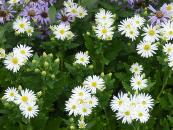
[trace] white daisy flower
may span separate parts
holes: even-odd
[[[122,119],[122,123],[126,123],[131,124],[133,119],[134,119],[135,115],[133,109],[129,108],[131,107],[125,106],[124,107],[124,108],[119,110],[116,115],[116,116],[118,120]]]
[[[93,96],[87,99],[88,103],[91,107],[96,107],[98,104],[98,98],[95,96]]]
[[[106,40],[112,40],[112,38],[114,33],[113,29],[114,31],[114,27],[104,26],[103,26],[99,24],[99,25],[96,26],[95,31],[96,35],[99,39]]]
[[[142,108],[146,109],[147,110],[152,109],[154,105],[154,103],[152,102],[154,102],[152,98],[149,94],[142,93],[138,95],[137,98],[138,102]]]
[[[73,32],[70,31],[70,25],[61,24],[59,25],[51,26],[51,31],[52,29],[53,33],[58,40],[63,40],[68,39],[69,34]]]
[[[92,92],[90,93],[94,93],[92,94],[96,93],[96,89],[98,89],[102,91],[104,89],[104,85],[105,83],[103,79],[99,76],[94,75],[92,76],[88,76],[83,83],[83,86],[87,88]]]
[[[75,57],[76,60],[75,63],[80,64],[85,66],[89,64],[90,62],[89,63],[90,56],[86,53],[84,52],[80,52],[76,54]]]
[[[14,53],[11,53],[9,54],[5,57],[4,64],[7,69],[14,72],[14,73],[18,71],[19,71],[20,68],[23,64],[24,66],[24,61],[23,57],[22,57],[19,55],[14,55]]]
[[[132,19],[133,19],[134,25],[138,28],[140,28],[144,25],[145,19],[139,15],[135,15]]]
[[[20,105],[20,107],[19,107],[22,112],[22,114],[24,117],[29,119],[32,118],[36,117],[38,114],[39,108],[38,110],[38,105],[32,104],[28,104],[26,105]]]
[[[173,71],[173,54],[172,54],[168,56],[168,63],[169,67],[171,67]]]
[[[142,64],[141,66],[139,63],[135,63],[133,64],[132,65],[130,69],[130,71],[134,74],[141,74],[141,73],[143,70]]]
[[[137,122],[138,120],[142,123],[146,123],[148,120],[150,116],[148,112],[148,110],[147,112],[144,108],[140,107],[137,107],[135,110],[135,115]]]
[[[73,96],[76,97],[85,98],[86,99],[90,97],[90,95],[88,89],[84,88],[85,87],[77,86],[79,87],[75,87],[72,91],[72,98]]]
[[[64,1],[63,5],[66,7],[72,6],[77,3],[73,3],[75,2],[72,0],[66,0],[68,1]]]
[[[8,87],[5,91],[4,98],[8,101],[14,101],[15,100],[15,96],[18,95],[18,90],[16,88],[12,87]]]
[[[28,36],[32,36],[33,31],[34,33],[34,28],[30,26],[29,26],[26,31],[26,32]]]
[[[79,7],[78,4],[73,4],[69,6],[66,6],[65,10],[66,8],[66,10],[69,14],[74,16],[74,17],[78,16],[79,13],[78,10]]]
[[[141,57],[148,58],[148,57],[152,57],[156,52],[154,51],[158,50],[158,48],[156,44],[154,43],[143,41],[141,41],[137,46],[137,52],[140,56],[141,54]]]
[[[29,28],[27,27],[30,27],[30,22],[25,18],[18,18],[14,21],[13,25],[13,29],[18,33],[22,33],[27,32],[25,31]]]
[[[133,90],[139,90],[143,89],[147,87],[147,82],[148,82],[146,78],[145,80],[143,75],[135,75],[131,78],[130,82],[131,80],[131,85]]]
[[[77,17],[80,18],[84,18],[87,14],[87,10],[84,8],[80,6],[77,8],[78,15],[77,13]]]
[[[65,106],[66,105],[65,109],[68,113],[69,111],[69,115],[75,114],[73,115],[76,116],[78,115],[78,105],[74,100],[70,99],[68,100],[70,101],[66,101],[66,102]]]
[[[16,100],[15,98],[17,104],[22,105],[35,104],[36,102],[36,97],[35,93],[31,90],[27,89],[23,90],[19,91],[21,92],[16,96]]]
[[[119,92],[117,97],[115,96],[113,96],[113,99],[112,99],[110,104],[111,108],[114,112],[121,109],[127,104],[129,104],[130,101],[127,94],[123,94],[121,91],[120,94]]]
[[[152,26],[146,25],[148,26],[143,28],[144,34],[143,33],[144,39],[144,41],[153,42],[158,41],[160,36],[159,35],[159,31],[157,27],[158,26]]]
[[[167,43],[163,46],[163,50],[167,55],[171,55],[173,52],[173,44],[169,43]]]
[[[173,3],[169,3],[171,4],[165,4],[166,6],[166,8],[165,8],[168,13],[168,14],[171,18],[173,15]]]
[[[17,4],[21,1],[19,0],[9,0],[8,3],[14,5],[12,4]]]
[[[139,32],[137,28],[135,28],[127,30],[125,36],[129,38],[133,41],[137,39],[136,38],[139,36]]]
[[[169,21],[167,22],[161,24],[162,29],[161,27],[160,31],[163,36],[164,39],[165,37],[165,40],[172,40],[173,38],[173,22],[171,21]]]
[[[31,47],[24,45],[20,45],[22,44],[18,45],[16,46],[18,47],[13,48],[13,51],[14,55],[19,55],[25,59],[27,59],[31,57],[32,56],[32,52],[33,52],[31,49]]]
[[[84,105],[80,105],[79,108],[79,114],[82,116],[89,116],[91,113],[92,112],[91,109],[90,105],[86,104]]]

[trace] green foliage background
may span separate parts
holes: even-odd
[[[134,16],[134,10],[128,9],[122,9],[122,6],[118,6],[114,3],[107,0],[79,0],[78,3],[87,7],[89,15],[82,20],[73,22],[72,30],[76,35],[75,39],[71,41],[58,41],[52,37],[44,41],[34,37],[39,33],[35,32],[31,39],[25,36],[16,36],[12,28],[12,21],[0,26],[0,46],[8,51],[11,51],[13,47],[21,43],[24,43],[32,47],[35,53],[33,58],[17,73],[15,74],[5,69],[2,61],[0,64],[0,96],[2,97],[5,89],[9,86],[13,86],[17,87],[20,85],[24,88],[28,88],[33,90],[36,92],[42,92],[42,96],[40,97],[38,102],[40,110],[39,115],[29,122],[22,118],[17,106],[13,104],[5,103],[0,102],[0,130],[69,130],[71,126],[75,126],[75,130],[77,130],[77,118],[68,116],[64,109],[65,107],[65,102],[70,97],[71,91],[74,87],[80,85],[85,78],[90,75],[102,75],[106,82],[106,87],[105,91],[98,93],[97,97],[99,98],[99,106],[95,109],[90,117],[86,118],[86,122],[88,123],[87,129],[90,130],[147,130],[169,130],[173,129],[173,88],[172,90],[173,78],[172,71],[164,60],[164,56],[160,50],[154,58],[144,59],[137,55],[135,48],[140,39],[137,39],[134,43],[122,36],[116,30],[113,40],[107,42],[99,40],[93,35],[92,26],[94,22],[94,15],[100,7],[106,9],[116,14],[116,27],[123,18]],[[110,108],[110,101],[113,95],[115,95],[120,91],[132,92],[129,81],[131,76],[129,70],[130,65],[135,62],[138,62],[144,66],[144,71],[149,79],[149,86],[144,92],[150,93],[155,100],[155,104],[154,108],[151,112],[151,116],[149,120],[146,124],[139,124],[135,122],[131,125],[123,124],[116,119],[115,115]],[[74,55],[79,51],[88,51],[93,63],[87,68],[77,65],[73,65]],[[49,15],[52,20],[52,24],[56,24],[55,15],[56,11],[59,10],[63,3],[63,0],[59,0],[56,4],[49,9]],[[165,0],[160,0],[157,7],[160,7],[163,3],[171,1]],[[146,0],[144,8],[151,2]],[[142,11],[141,15],[147,17]]]

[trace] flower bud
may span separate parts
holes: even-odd
[[[112,77],[112,73],[109,73],[108,76],[111,77]]]
[[[103,76],[105,75],[103,71],[101,74],[101,77],[105,77]]]
[[[37,92],[37,97],[41,97],[42,95],[42,91],[38,91],[40,92]]]
[[[45,61],[44,63],[44,67],[48,67],[49,65],[49,63]]]
[[[41,74],[42,76],[46,76],[46,71],[42,71]]]
[[[53,73],[51,76],[52,79],[55,79],[55,75]]]
[[[20,84],[18,87],[19,92],[20,91],[22,90],[22,86]]]
[[[36,62],[36,60],[32,60],[32,63],[35,64]]]
[[[43,57],[47,57],[47,55],[44,51],[43,53]]]
[[[37,73],[41,71],[39,69],[35,69],[35,70],[33,71]]]
[[[76,129],[75,128],[75,126],[71,125],[70,128],[72,130]]]
[[[92,69],[95,67],[93,65],[89,65],[89,68]]]
[[[57,57],[54,62],[57,63],[61,62],[60,61],[59,57],[58,59]]]
[[[53,55],[52,53],[51,53],[47,56],[50,56],[52,59]]]

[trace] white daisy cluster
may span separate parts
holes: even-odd
[[[113,19],[115,19],[115,15],[114,15],[109,11],[104,10],[106,9],[100,9],[98,13],[95,16],[96,26],[93,27],[97,37],[100,39],[105,40],[112,40],[114,33],[114,29],[115,27],[113,25],[115,20]]]
[[[90,62],[89,63],[90,55],[89,57],[88,52],[78,52],[75,56],[76,61],[75,62],[75,63],[80,64],[85,66],[89,64]]]
[[[124,35],[129,38],[133,40],[132,41],[136,39],[139,35],[139,29],[144,25],[145,19],[142,17],[138,15],[133,16],[135,17],[124,19],[126,20],[121,21],[119,26],[118,27],[118,31],[121,32],[122,35]]]
[[[66,12],[73,16],[75,19],[75,17],[80,18],[80,19],[85,17],[87,14],[87,10],[83,7],[78,4],[73,2],[73,0],[66,0],[68,1],[64,1],[64,4]]]
[[[92,76],[87,77],[85,81],[84,82],[82,87],[80,86],[76,87],[72,90],[72,94],[68,101],[66,101],[66,106],[65,110],[69,112],[69,115],[80,116],[81,116],[80,121],[79,119],[78,124],[79,128],[85,128],[86,126],[85,121],[84,123],[84,118],[85,116],[89,116],[92,112],[92,109],[96,107],[98,104],[98,99],[94,94],[96,93],[96,89],[100,89],[103,90],[104,82],[104,80],[98,76],[95,76],[95,74],[92,78]]]
[[[70,25],[60,24],[58,25],[50,26],[50,28],[53,32],[53,33],[58,40],[63,40],[64,41],[65,40],[69,40],[73,38],[74,36],[74,35],[70,30]]]
[[[149,80],[145,79],[145,74],[141,74],[143,69],[142,65],[138,64],[139,63],[134,63],[134,65],[133,63],[130,69],[130,70],[133,74],[133,75],[130,81],[131,83],[131,85],[132,89],[138,91],[136,90],[141,90],[147,87],[148,85],[147,86],[148,81]]]
[[[120,92],[117,97],[115,96],[114,95],[110,105],[112,110],[115,112],[116,112],[116,116],[118,120],[122,119],[122,123],[126,123],[130,124],[135,120],[140,122],[143,123],[147,122],[150,116],[149,112],[152,108],[154,104],[153,105],[154,100],[152,98],[149,94],[145,94],[143,93],[136,95],[129,95],[125,93]]]
[[[15,30],[16,34],[25,33],[27,33],[28,36],[31,36],[34,30],[34,29],[31,25],[30,21],[29,21],[25,18],[24,17],[22,18],[20,17],[16,19],[13,23],[13,29]]]
[[[13,52],[12,52],[7,55],[6,56],[4,62],[5,67],[9,70],[14,72],[14,73],[18,71],[19,71],[20,67],[24,65],[28,59],[32,56],[32,52],[33,52],[31,49],[31,47],[25,45],[21,45],[21,44],[17,46],[18,47],[13,48]]]
[[[36,101],[37,99],[35,93],[31,90],[27,89],[23,90],[17,90],[16,88],[12,87],[8,87],[5,91],[5,93],[3,97],[6,101],[15,103],[15,104],[19,105],[19,109],[21,110],[22,115],[26,118],[30,119],[31,118],[35,118],[33,117],[37,116],[39,110],[38,109],[38,105],[36,105]]]
[[[167,55],[168,59],[168,63],[169,67],[171,67],[173,71],[173,44],[171,43],[167,43],[163,46],[163,50],[166,55]]]

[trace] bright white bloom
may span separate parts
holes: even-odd
[[[13,29],[18,33],[23,33],[27,31],[28,27],[30,27],[30,22],[25,18],[17,18],[15,22],[13,24]]]
[[[96,36],[100,39],[105,40],[112,40],[112,39],[114,32],[114,27],[100,25],[100,24],[96,26],[95,29]]]
[[[124,106],[124,108],[119,110],[116,115],[116,116],[118,120],[122,119],[122,123],[126,123],[131,124],[133,119],[134,119],[135,115],[134,110],[127,106]]]
[[[168,58],[168,63],[169,67],[171,67],[173,71],[173,55],[169,55]]]
[[[90,62],[89,63],[90,56],[85,52],[80,52],[76,54],[75,57],[76,60],[75,63],[80,64],[85,66],[89,64]]]
[[[165,4],[166,6],[166,8],[165,8],[168,13],[169,16],[172,17],[173,17],[173,3],[169,3],[171,4]]]
[[[24,66],[24,58],[19,55],[14,55],[14,53],[11,53],[9,54],[5,57],[4,64],[7,69],[13,71],[14,73],[18,71],[19,71],[20,68],[23,64]]]
[[[133,21],[135,26],[138,28],[140,28],[144,25],[145,19],[139,15],[135,15],[132,19],[134,19],[131,21]]]
[[[173,44],[169,43],[167,43],[163,46],[163,50],[167,55],[171,55],[173,52]]]
[[[73,4],[71,5],[66,7],[66,11],[70,13],[69,14],[74,16],[74,17],[78,16],[79,12],[78,11],[79,9],[77,8],[79,8],[78,4]]]
[[[68,1],[64,1],[63,5],[66,7],[72,6],[77,3],[73,3],[75,2],[72,0],[66,0]]]
[[[90,105],[86,104],[82,105],[80,105],[79,108],[79,114],[82,116],[89,116],[90,115],[92,111],[90,110],[92,109]]]
[[[58,40],[63,40],[68,39],[69,33],[71,35],[72,32],[70,30],[70,25],[61,24],[59,25],[51,26],[51,31],[52,29],[53,33]]]
[[[86,126],[87,124],[83,121],[85,120],[78,120],[78,125],[79,129],[83,129],[87,127]]]
[[[158,26],[152,26],[146,25],[148,26],[143,28],[144,34],[143,33],[144,39],[144,41],[153,42],[158,41],[160,36],[159,35],[159,31],[157,27]]]
[[[38,115],[38,110],[39,112],[38,107],[38,106],[34,104],[29,104],[25,105],[20,105],[20,107],[19,107],[21,111],[23,116],[26,118],[31,119],[29,118],[33,118]]]
[[[32,36],[33,31],[34,33],[34,28],[30,26],[29,26],[26,31],[26,32],[28,36]]]
[[[141,41],[137,46],[137,52],[140,56],[141,54],[141,57],[148,58],[148,57],[152,57],[156,52],[154,51],[158,50],[158,48],[156,44],[154,43],[143,41]]]
[[[143,89],[147,87],[147,79],[144,79],[144,75],[134,75],[131,79],[131,85],[133,90],[139,90]]]
[[[22,89],[18,95],[17,94],[15,101],[16,99],[16,103],[22,105],[35,104],[36,102],[36,97],[35,93],[31,90],[27,89],[23,90]]]
[[[132,39],[132,41],[136,40],[136,39],[138,36],[139,34],[139,30],[138,32],[137,28],[135,28],[127,30],[125,36],[131,39]]]
[[[153,105],[153,100],[151,96],[148,94],[147,94],[142,93],[138,95],[137,98],[139,103],[141,107],[147,110],[152,109],[152,108],[154,104]]]
[[[5,54],[6,56],[5,51],[3,48],[0,48],[0,59],[5,58]]]
[[[148,112],[149,111],[147,111],[142,107],[137,107],[136,110],[135,114],[136,118],[136,120],[138,120],[142,123],[146,123],[148,120],[150,116]]]
[[[96,107],[98,104],[98,98],[95,96],[91,96],[93,97],[88,98],[88,104],[92,107]]]
[[[89,92],[86,88],[79,86],[77,87],[75,87],[72,91],[72,98],[74,96],[75,97],[86,98],[86,99],[90,97],[90,93]]]
[[[83,83],[83,86],[90,90],[92,94],[93,93],[96,93],[96,89],[98,89],[102,91],[103,89],[104,91],[104,85],[105,83],[103,79],[99,76],[94,75],[92,76],[88,76]]]
[[[164,40],[168,40],[166,41],[171,40],[173,39],[173,22],[171,21],[167,21],[169,22],[163,23],[161,24],[162,28],[160,29],[161,33],[163,36]]]
[[[143,70],[142,64],[141,66],[139,63],[135,63],[133,64],[132,65],[130,69],[130,71],[134,74],[141,74],[141,73]]]
[[[18,95],[18,90],[16,88],[12,87],[8,87],[5,91],[4,98],[8,101],[14,101],[16,96]]]
[[[113,99],[112,99],[110,104],[111,108],[114,112],[121,109],[127,104],[129,104],[130,101],[127,94],[123,94],[121,91],[119,94],[118,92],[118,97],[114,96],[113,95]]]
[[[32,56],[32,52],[33,52],[31,49],[31,47],[24,45],[20,45],[22,44],[18,45],[17,47],[13,48],[13,51],[14,55],[19,55],[25,59],[27,59],[31,57]]]
[[[77,13],[77,17],[80,18],[84,18],[87,14],[87,10],[84,8],[80,6],[77,8],[78,15]]]
[[[78,105],[74,100],[70,99],[70,100],[65,102],[67,103],[64,105],[66,105],[65,110],[69,112],[69,116],[70,115],[74,114],[74,116],[77,116],[79,112],[78,111]]]
[[[106,9],[100,9],[99,11],[95,16],[95,20],[97,25],[98,23],[100,25],[109,27],[113,25],[114,21],[114,15],[109,11],[104,10]]]

